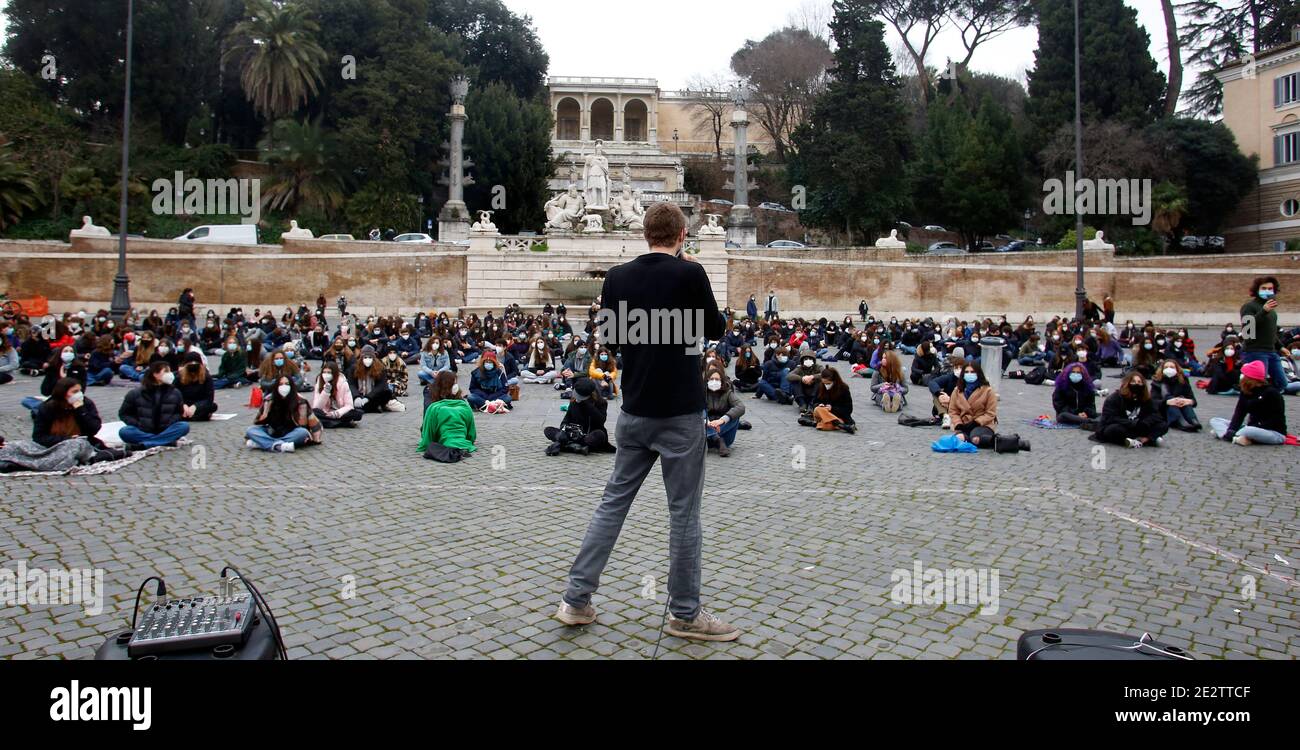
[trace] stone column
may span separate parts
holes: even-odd
[[[464,187],[467,181],[464,172],[463,139],[465,123],[468,119],[465,112],[464,101],[468,91],[468,79],[461,75],[452,80],[451,88],[453,103],[449,115],[451,130],[447,163],[448,171],[446,182],[449,188],[449,199],[440,212],[438,239],[443,242],[456,242],[468,240],[470,223],[469,211],[464,201]]]
[[[733,176],[729,184],[734,190],[733,206],[726,222],[727,241],[741,247],[751,247],[757,245],[757,228],[748,205],[748,190],[749,192],[747,149],[747,131],[749,120],[742,101],[738,96],[736,107],[733,111],[731,125],[734,131],[734,141]]]

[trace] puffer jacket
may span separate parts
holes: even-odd
[[[119,410],[119,420],[148,434],[157,434],[173,424],[182,421],[183,398],[181,392],[173,386],[158,385],[152,387],[142,386],[128,392]]]

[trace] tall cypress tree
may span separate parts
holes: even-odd
[[[874,239],[867,233],[891,226],[908,200],[905,161],[910,145],[900,83],[884,40],[884,24],[872,19],[868,4],[862,0],[835,0],[834,19],[830,26],[837,48],[829,86],[814,102],[811,117],[791,137],[798,151],[790,163],[791,181],[807,190],[807,207],[801,219],[810,226],[845,232],[849,242]]]
[[[1138,24],[1136,11],[1120,0],[1087,0],[1080,5],[1082,35],[1081,58],[1083,118],[1088,122],[1116,119],[1138,128],[1148,125],[1162,114],[1166,82],[1150,52],[1150,35]],[[1073,0],[1038,0],[1036,5],[1039,22],[1039,45],[1035,55],[1035,67],[1029,74],[1029,97],[1027,111],[1034,130],[1032,140],[1035,152],[1044,146],[1059,128],[1073,122],[1075,77],[1074,62],[1075,37]]]

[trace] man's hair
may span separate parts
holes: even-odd
[[[644,237],[651,247],[664,248],[675,247],[680,236],[686,225],[686,219],[684,213],[673,203],[654,203],[647,209],[644,219]]]
[[[1260,287],[1266,284],[1272,284],[1275,291],[1280,293],[1280,286],[1276,278],[1272,276],[1262,276],[1254,279],[1250,291],[1252,296],[1257,296]]]

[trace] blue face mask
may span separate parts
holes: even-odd
[[[1277,293],[1273,290],[1267,290],[1261,289],[1258,293],[1259,297],[1264,300],[1271,300],[1275,295]]]
[[[609,356],[607,355],[601,355],[600,357],[601,361],[607,361],[609,360]]]
[[[494,370],[495,369],[495,365],[490,363],[488,363],[483,366],[485,370],[490,372]]]
[[[1071,382],[1077,384],[1082,382],[1083,378],[1082,374],[1076,371],[1071,373],[1068,377]]]
[[[966,383],[971,384],[978,382],[978,375],[974,373],[967,373],[963,376]]]

